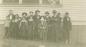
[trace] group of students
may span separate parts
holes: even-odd
[[[44,15],[40,15],[40,11],[38,10],[34,11],[36,12],[30,11],[29,14],[27,12],[23,12],[22,15],[22,17],[21,17],[17,14],[13,14],[13,10],[11,10],[10,9],[9,14],[10,15],[6,16],[6,26],[5,27],[6,31],[5,36],[8,38],[20,39],[35,40],[51,41],[57,42],[60,41],[64,41],[68,40],[69,42],[70,32],[72,28],[72,25],[71,20],[69,16],[69,13],[67,12],[65,13],[63,19],[60,15],[62,14],[60,12],[59,14],[56,10],[52,10],[52,17],[48,11],[45,12]]]

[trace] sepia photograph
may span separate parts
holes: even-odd
[[[0,0],[0,47],[86,47],[86,34],[85,36],[86,32],[86,12],[85,14],[86,6],[86,2],[85,0],[81,1],[83,0]]]

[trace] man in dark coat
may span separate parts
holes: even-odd
[[[16,39],[20,39],[19,36],[20,38],[19,33],[20,33],[19,26],[20,22],[20,18],[18,14],[16,14],[15,16],[15,20],[14,24],[15,22],[14,29],[14,34]]]
[[[14,26],[14,22],[13,22],[15,19],[15,15],[13,14],[13,10],[9,10],[9,13],[7,17],[10,21],[9,26],[9,30],[8,28],[9,32],[8,30],[8,36],[12,38],[13,36],[14,28],[13,30]]]
[[[51,21],[50,14],[47,10],[45,13],[45,18],[47,25],[47,40],[50,41],[51,41],[51,34],[52,36],[51,29],[51,23],[50,19]]]
[[[11,20],[12,19],[15,17],[14,14],[13,10],[9,10],[9,13],[7,17]]]
[[[33,17],[35,23],[34,26],[34,39],[37,40],[39,39],[38,32],[38,26],[40,17],[39,13],[40,15],[40,11],[38,9],[37,11],[36,9],[35,14]]]
[[[57,21],[55,21],[57,12],[55,11],[57,10],[53,10],[52,12],[52,16],[50,18],[50,31],[51,35],[50,35],[51,37],[51,41],[55,41],[56,35],[56,31],[55,33],[56,27],[55,23],[56,24],[55,22]]]
[[[12,19],[10,28],[12,33],[12,37],[15,39],[19,38],[18,37],[19,29],[19,16],[20,15],[16,14],[14,19]]]
[[[35,25],[33,17],[33,12],[31,11],[29,12],[28,23],[28,29],[29,33],[28,36],[29,34],[29,39],[31,40],[35,40],[33,39],[34,35],[34,23]]]
[[[70,13],[66,12],[64,17],[63,20],[63,26],[64,38],[63,38],[65,42],[69,43],[70,41],[70,32],[72,29],[72,25],[71,20],[69,16],[69,14]]]
[[[61,16],[60,18],[61,14],[59,13],[57,13],[55,20],[55,24],[56,22],[55,26],[56,38],[57,43],[59,40],[59,43],[62,39],[62,35],[61,28]]]
[[[52,27],[53,33],[54,38],[53,36],[53,40],[56,42],[57,42],[61,40],[60,38],[61,36],[61,30],[60,32],[61,28],[61,20],[60,13],[57,13],[56,9],[55,11],[54,9],[52,13],[53,13],[52,19],[53,23]]]

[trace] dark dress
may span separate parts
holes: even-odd
[[[63,20],[63,32],[64,36],[63,34],[65,42],[67,40],[69,40],[70,34],[70,32],[72,28],[72,24],[70,18],[71,17],[64,17]]]
[[[30,40],[33,40],[34,38],[34,21],[33,16],[29,16],[31,17],[28,17],[28,32],[29,32],[28,36]]]
[[[38,25],[38,29],[39,37],[40,40],[45,40],[43,41],[47,40],[47,31],[48,31],[47,27],[47,23],[45,18],[43,17],[41,17],[40,22]]]
[[[25,17],[22,17],[21,21],[20,22],[20,34],[19,34],[21,39],[28,39],[28,23]]]
[[[55,39],[55,22],[54,17],[50,17],[49,26],[49,32],[50,36],[49,34],[50,38],[50,41],[54,41]]]
[[[55,16],[57,17],[53,17],[55,22],[53,26],[54,26],[55,35],[54,33],[55,39],[54,38],[55,41],[56,42],[60,41],[62,36],[61,31],[61,17],[59,16]]]
[[[19,38],[20,36],[19,37],[20,30],[19,29],[20,19],[18,18],[16,19],[15,20],[15,35],[16,39],[21,39]]]

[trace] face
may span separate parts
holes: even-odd
[[[55,11],[54,9],[52,12],[53,15],[56,15],[57,13],[56,9]]]
[[[19,16],[20,15],[16,14],[16,18],[19,18]]]
[[[22,16],[27,16],[27,13],[23,13]]]
[[[54,15],[58,14],[56,13],[56,12],[52,14]]]

